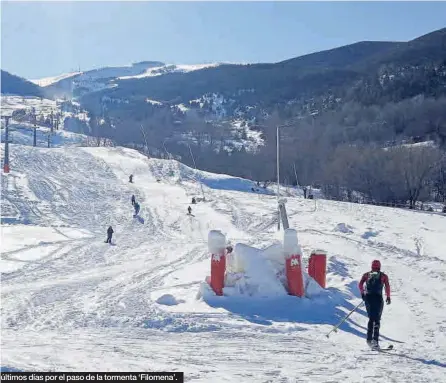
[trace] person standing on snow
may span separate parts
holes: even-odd
[[[188,214],[191,215],[192,209],[189,205],[188,210]]]
[[[129,177],[129,182],[132,183],[133,183],[133,175],[132,173]]]
[[[380,322],[384,304],[382,291],[385,286],[386,300],[387,305],[391,303],[389,278],[385,273],[381,272],[381,264],[379,260],[374,260],[371,266],[371,270],[363,275],[359,283],[359,288],[362,298],[365,303],[367,313],[369,318],[367,336],[367,343],[375,348],[379,348],[379,336]],[[366,289],[364,292],[364,283],[366,283]]]
[[[135,197],[136,196],[132,195],[131,200],[132,206],[134,206],[136,201]]]
[[[114,232],[111,226],[110,225],[107,231],[107,241],[106,239],[105,243],[110,243],[111,245],[112,236]]]

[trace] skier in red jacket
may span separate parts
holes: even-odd
[[[387,305],[391,303],[389,278],[385,273],[381,272],[381,264],[379,260],[373,260],[371,270],[363,275],[359,283],[359,289],[366,306],[367,313],[369,318],[367,336],[367,343],[374,348],[379,348],[379,342],[378,344],[379,337],[380,322],[384,304],[382,291],[385,286],[386,300]],[[366,283],[366,289],[364,292],[364,283]]]

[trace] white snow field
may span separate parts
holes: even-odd
[[[261,249],[277,247],[284,236],[277,229],[275,195],[251,193],[252,182],[227,176],[196,171],[174,161],[149,159],[129,149],[64,147],[48,149],[11,144],[11,173],[2,176],[1,330],[1,367],[29,371],[184,371],[187,382],[444,382],[446,374],[446,217],[381,207],[288,197],[287,208],[291,228],[297,229],[305,266],[312,249],[324,249],[328,255],[327,288],[302,299],[287,295],[270,278],[259,293],[248,289],[217,297],[204,288],[203,282],[210,272],[207,238],[210,230],[221,230],[236,249],[243,245]],[[381,344],[394,344],[395,351],[378,353],[369,350],[365,342],[366,314],[362,307],[355,313],[328,339],[326,335],[336,323],[361,301],[357,286],[358,280],[376,258],[380,259],[391,283],[393,304],[384,307],[381,330]],[[194,216],[186,216],[192,196],[201,196],[197,178],[202,180],[207,201],[192,205]],[[141,206],[140,218],[134,218],[130,200],[133,193]],[[113,245],[104,243],[109,224],[114,228]],[[248,267],[254,274],[261,271],[252,255]],[[134,175],[134,183],[127,182],[130,174]]]
[[[39,79],[28,80],[39,86],[44,87],[51,85],[65,79],[76,76],[83,73],[78,71],[78,72],[65,73],[57,76],[53,76]]]
[[[118,77],[116,78],[122,80],[133,79],[137,79],[141,78],[159,76],[164,74],[173,73],[185,73],[198,70],[215,67],[216,67],[222,64],[218,63],[210,63],[208,64],[197,64],[193,65],[183,64],[166,64],[162,66],[152,67],[147,69],[142,73],[133,75],[129,75]]]
[[[22,109],[26,109],[30,110],[34,108],[37,115],[41,114],[48,115],[52,112],[57,112],[57,102],[53,100],[43,98],[35,97],[31,97],[27,96],[25,97],[13,95],[3,95],[3,93],[0,97],[1,109],[1,115],[3,116],[12,115],[13,112]]]
[[[48,147],[48,135],[50,135],[50,146],[53,147],[78,146],[85,146],[88,141],[88,137],[85,135],[71,132],[67,130],[55,130],[51,133],[50,127],[37,126],[36,133],[36,147]],[[24,122],[18,122],[11,120],[9,124],[9,139],[11,143],[29,146],[33,146],[33,124]],[[1,142],[5,142],[5,130],[2,126],[1,133]]]
[[[12,96],[3,95],[0,97],[1,111],[2,116],[12,116],[13,113],[21,110],[30,112],[33,108],[37,115],[41,115],[48,116],[52,113],[56,113],[60,111],[60,106],[57,101],[46,99],[45,98]],[[33,146],[33,130],[34,124],[28,122],[20,121],[11,118],[9,122],[9,139],[13,144],[29,145]],[[82,134],[74,133],[63,129],[51,132],[50,147],[70,146],[72,145],[79,146],[87,146],[88,137]],[[47,146],[50,128],[37,124],[36,127],[36,143],[38,147]],[[89,121],[85,112],[76,113],[68,112],[62,112],[63,118],[70,117],[74,117],[82,120]],[[2,120],[1,129],[1,142],[5,142],[5,134],[4,123]]]

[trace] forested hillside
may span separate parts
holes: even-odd
[[[43,96],[42,89],[38,86],[30,82],[23,78],[13,75],[8,72],[1,70],[1,94],[7,94],[23,96],[34,96],[39,97]]]
[[[446,28],[407,42],[362,42],[271,64],[235,65],[219,65],[188,72],[174,72],[155,76],[116,78],[103,89],[87,92],[80,99],[81,107],[89,112],[91,133],[110,138],[118,144],[135,147],[152,156],[173,156],[192,165],[189,146],[196,155],[197,166],[210,171],[224,172],[257,180],[275,179],[276,125],[286,124],[291,126],[281,130],[283,178],[289,183],[323,186],[328,195],[338,198],[354,198],[353,190],[361,192],[361,198],[378,201],[400,202],[421,198],[442,200],[445,196],[444,150],[446,143]],[[421,165],[420,176],[409,182],[407,172],[416,168],[412,164],[407,171],[402,166],[412,161],[428,162],[427,168]],[[419,147],[402,144],[425,143]],[[421,185],[411,192],[412,184]]]

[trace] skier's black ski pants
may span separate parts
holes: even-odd
[[[369,318],[367,336],[367,340],[374,340],[378,341],[379,337],[380,322],[384,304],[383,296],[379,294],[367,294],[365,298],[365,304],[367,312]]]
[[[112,237],[112,235],[108,235],[107,238],[106,243],[111,243]]]

